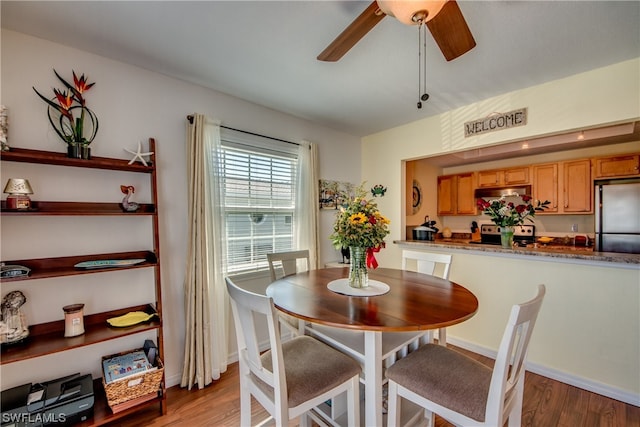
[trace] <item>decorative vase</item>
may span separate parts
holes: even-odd
[[[368,273],[366,263],[366,256],[367,250],[363,247],[349,247],[350,255],[350,265],[348,282],[350,287],[357,288],[364,288],[368,286]]]
[[[512,249],[513,245],[513,239],[514,227],[502,226],[500,227],[501,237],[501,244],[502,248]]]
[[[87,160],[91,160],[91,150],[89,146],[84,144],[68,144],[67,147],[67,157],[71,158],[75,158]]]

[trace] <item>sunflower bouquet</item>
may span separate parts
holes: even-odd
[[[390,233],[388,226],[390,221],[379,212],[376,202],[365,197],[367,193],[361,185],[354,190],[354,197],[343,204],[337,214],[333,232],[330,237],[336,249],[347,248],[364,248],[367,253],[367,267],[376,269],[377,263],[373,254],[385,246],[384,238]]]

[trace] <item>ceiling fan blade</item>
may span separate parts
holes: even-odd
[[[386,15],[380,11],[375,0],[316,58],[322,61],[334,62],[338,60],[348,51],[365,35]]]
[[[450,61],[464,54],[476,46],[476,43],[464,18],[458,4],[455,0],[448,0],[439,13],[427,22],[427,26],[447,61]]]

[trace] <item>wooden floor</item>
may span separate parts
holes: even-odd
[[[522,426],[558,427],[640,427],[640,408],[611,399],[538,375],[527,372],[526,376],[522,422]],[[237,362],[228,367],[222,378],[204,389],[188,391],[177,386],[167,390],[168,411],[166,416],[160,416],[157,404],[121,421],[109,424],[110,427],[135,427],[143,425],[152,427],[179,426],[197,427],[206,426],[223,426],[236,427],[240,426],[238,369]],[[253,407],[254,412],[253,419],[254,423],[264,418],[266,414],[255,401]],[[460,350],[492,367],[493,360],[476,354]],[[448,427],[452,425],[438,417],[436,421],[436,427]],[[289,426],[299,425],[295,420]]]

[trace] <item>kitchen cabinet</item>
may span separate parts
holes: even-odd
[[[475,183],[475,172],[461,174],[441,176],[438,177],[438,215],[474,215],[477,213],[474,195]]]
[[[625,155],[610,157],[602,157],[593,159],[593,165],[594,179],[609,178],[636,177],[640,175],[640,154],[628,154],[630,155]]]
[[[563,192],[563,205],[562,212],[574,214],[585,213],[593,213],[592,205],[593,189],[591,175],[591,163],[589,158],[581,160],[567,161],[562,163],[563,175],[562,173],[563,180],[562,184]]]
[[[0,282],[23,281],[80,275],[104,274],[131,269],[150,268],[154,270],[152,285],[154,290],[155,301],[143,305],[127,306],[126,297],[120,307],[106,312],[84,315],[85,333],[79,338],[64,338],[64,320],[31,325],[29,339],[24,343],[2,348],[1,364],[9,364],[33,358],[42,358],[52,354],[130,336],[155,331],[160,359],[164,359],[163,342],[162,311],[156,168],[157,156],[152,153],[149,167],[138,163],[128,164],[128,160],[96,157],[90,160],[72,159],[60,153],[26,149],[12,148],[10,152],[2,152],[0,159],[4,161],[83,168],[103,169],[117,173],[121,172],[146,174],[150,181],[151,203],[141,203],[136,212],[124,212],[119,203],[101,202],[34,201],[30,210],[20,211],[6,209],[6,202],[2,201],[1,217],[11,216],[43,220],[51,216],[92,216],[106,219],[117,216],[133,218],[151,217],[149,231],[152,235],[153,247],[148,250],[97,254],[78,254],[71,256],[4,261],[8,264],[24,265],[32,269],[31,275],[25,277],[1,278]],[[163,381],[154,399],[114,414],[108,407],[99,377],[94,381],[95,393],[94,417],[82,425],[100,425],[121,417],[154,403],[160,403],[161,412],[166,414],[166,395]],[[134,311],[143,311],[149,314],[158,314],[151,321],[124,328],[112,328],[105,320]],[[85,261],[118,260],[134,260],[138,263],[114,269],[110,266],[86,269],[74,267],[77,263]],[[154,139],[149,139],[149,151],[157,153]],[[24,380],[29,381],[27,372]],[[32,290],[37,293],[38,286]],[[48,285],[43,282],[40,286]]]
[[[551,164],[546,164],[536,165],[532,166],[533,176],[532,195],[534,199],[542,201],[548,200],[550,203],[546,209],[539,213],[558,213],[560,209],[558,202],[558,165],[556,162]]]
[[[519,168],[514,168],[499,170],[481,171],[477,172],[477,180],[479,188],[486,187],[497,187],[513,185],[530,184],[529,167],[517,167]]]
[[[542,201],[549,200],[548,208],[537,214],[583,214],[592,213],[592,182],[590,172],[590,159],[578,160],[532,166],[533,176],[532,194],[535,199]]]

